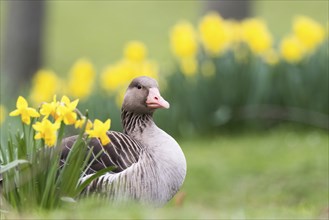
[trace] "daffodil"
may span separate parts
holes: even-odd
[[[4,122],[6,117],[5,118],[6,112],[6,110],[4,106],[2,105],[0,105],[0,125]]]
[[[293,30],[295,35],[300,41],[307,50],[307,52],[313,52],[313,51],[318,45],[324,41],[325,35],[325,29],[320,24],[308,17],[304,16],[299,16],[294,19],[293,26]]]
[[[43,103],[40,110],[40,114],[46,116],[44,117],[48,118],[50,114],[56,121],[58,117],[59,117],[57,113],[57,109],[59,105],[59,103],[56,99],[56,95],[54,95],[53,100],[52,102],[48,103]]]
[[[126,46],[125,45],[124,54],[126,59],[133,61],[140,62],[144,60],[147,54],[147,50],[145,46],[142,42],[136,41],[130,41],[132,42],[128,42]]]
[[[193,57],[196,56],[197,51],[198,47],[197,40],[197,36],[195,31],[193,27],[189,22],[185,21],[181,21],[173,27],[170,33],[171,48],[174,54],[179,58]]]
[[[101,141],[102,145],[105,145],[109,143],[110,142],[110,138],[107,136],[107,132],[110,128],[111,120],[109,119],[105,122],[104,123],[97,119],[95,119],[93,129],[89,130],[86,130],[86,132],[89,136],[90,137],[99,138]]]
[[[58,121],[54,123],[52,123],[47,119],[46,118],[41,121],[42,122],[37,122],[32,126],[37,132],[34,138],[37,139],[44,139],[46,145],[50,147],[55,145],[57,137],[57,131],[60,127],[60,123]]]
[[[302,44],[299,39],[295,36],[293,35],[291,35],[284,38],[283,39],[280,44],[280,53],[283,58],[288,62],[293,63],[299,62],[304,56],[304,48]]]
[[[39,117],[40,115],[35,109],[28,107],[28,104],[26,100],[21,96],[19,96],[17,100],[16,105],[17,109],[9,113],[11,114],[8,115],[12,116],[16,116],[21,115],[21,118],[22,122],[28,125],[30,124],[31,120],[30,118],[33,117]]]
[[[82,128],[86,121],[86,117],[82,117],[82,119],[80,119],[76,120],[75,124],[75,128]],[[90,130],[93,126],[92,122],[89,120],[88,119],[86,126],[85,130],[86,128],[86,130]]]
[[[60,104],[57,109],[56,114],[58,115],[58,119],[56,120],[63,120],[63,122],[67,125],[71,125],[75,123],[77,118],[77,114],[75,111],[76,108],[78,104],[79,100],[77,98],[75,101],[71,102],[70,100],[67,96],[63,96],[61,100]]]
[[[126,84],[130,79],[129,73],[130,73],[128,65],[122,62],[109,66],[102,72],[101,77],[101,87],[107,91],[112,92],[116,91],[120,88],[124,87]]]
[[[247,19],[242,22],[242,37],[245,42],[249,47],[253,53],[257,54],[261,54],[267,51],[272,48],[272,45],[273,41],[272,36],[267,27],[265,22],[262,20],[254,18],[250,18],[252,19]]]
[[[34,76],[32,82],[32,87],[30,95],[30,98],[33,103],[38,105],[43,102],[47,102],[52,100],[53,95],[57,92],[58,88],[58,85],[61,85],[60,80],[54,72],[49,70],[39,70]]]
[[[210,13],[205,16],[204,16],[199,25],[199,29],[201,37],[201,40],[207,52],[211,54],[216,55],[220,53],[225,49],[227,48],[229,41],[229,32],[227,28],[227,26],[222,18],[216,13]]]
[[[70,95],[77,98],[84,98],[88,97],[91,93],[94,82],[95,72],[93,65],[91,62],[85,59],[81,59],[77,61],[76,61],[73,66],[69,74],[68,85],[68,86],[67,90]]]

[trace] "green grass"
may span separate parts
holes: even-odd
[[[165,219],[172,218],[199,219],[216,218],[234,219],[253,218],[268,219],[288,218],[295,219],[310,219],[323,217],[324,211],[328,206],[328,135],[326,131],[320,130],[308,130],[284,127],[272,130],[259,132],[243,132],[239,134],[220,134],[212,138],[195,138],[179,141],[185,153],[187,159],[188,169],[186,180],[181,191],[187,195],[182,205],[177,207],[173,201],[161,209],[151,209],[134,205],[126,207],[116,207],[105,202],[95,201],[89,199],[72,204],[68,203],[67,207],[52,211],[32,210],[19,216],[14,212],[8,214],[6,218],[45,218],[68,219],[87,218],[100,219],[135,218],[150,219],[158,218]]]

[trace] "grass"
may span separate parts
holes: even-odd
[[[7,214],[6,218],[35,218],[68,219],[89,218],[98,219],[103,218],[107,219],[132,218],[153,219],[157,218],[166,219],[170,218],[201,219],[217,218],[234,219],[276,219],[280,218],[289,219],[311,219],[324,217],[328,204],[328,135],[326,131],[320,130],[310,130],[283,127],[272,130],[259,132],[243,132],[239,134],[219,134],[215,137],[197,138],[179,141],[186,155],[188,166],[188,171],[185,183],[178,197],[161,209],[150,209],[133,204],[127,207],[116,207],[105,202],[96,201],[89,199],[83,200],[76,203],[69,203],[66,207],[56,210],[48,211],[36,210],[20,215],[14,212]],[[179,200],[183,197],[182,193],[186,195],[181,205],[177,205],[175,200]]]

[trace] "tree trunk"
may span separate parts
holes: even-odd
[[[30,80],[33,75],[41,65],[42,61],[42,40],[44,9],[45,1],[7,1],[7,10],[5,23],[3,49],[2,66],[1,74],[6,74],[7,78],[10,82],[10,87],[15,87],[15,90],[19,89],[24,83]]]
[[[209,0],[205,1],[205,10],[208,11],[217,11],[223,18],[240,20],[250,15],[250,1],[248,0],[222,0],[220,1]]]

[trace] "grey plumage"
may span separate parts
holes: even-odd
[[[113,171],[109,172],[95,180],[86,188],[85,193],[89,193],[96,192],[106,196],[111,200],[116,201],[136,200],[142,203],[158,206],[164,205],[168,201],[174,196],[181,186],[185,178],[186,172],[186,163],[184,155],[181,149],[175,140],[161,129],[157,127],[153,120],[153,112],[158,108],[168,108],[169,104],[162,98],[158,92],[158,86],[155,80],[148,77],[139,77],[132,81],[127,90],[122,108],[122,113],[121,118],[123,126],[123,133],[108,130],[107,134],[112,141],[105,146],[102,146],[99,140],[95,138],[90,140],[89,148],[93,147],[93,153],[90,159],[94,161],[81,178],[82,182],[99,170],[111,166],[116,166]],[[76,137],[69,137],[63,141],[62,145],[63,149],[61,163],[65,163],[65,159]],[[95,158],[99,152],[102,152],[98,158]]]

